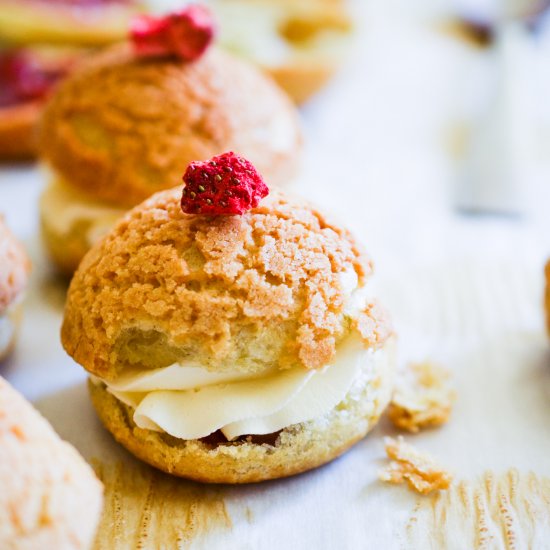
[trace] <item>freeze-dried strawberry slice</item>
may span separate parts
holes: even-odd
[[[157,17],[149,15],[142,15],[135,18],[131,25],[130,34],[136,54],[143,57],[170,56],[176,56],[186,61],[192,61],[197,59],[206,51],[214,36],[214,25],[212,17],[208,9],[199,5],[190,5],[182,9],[162,17]]]
[[[269,190],[261,176],[250,162],[232,152],[228,152],[203,162],[192,162],[188,167],[183,177],[185,184],[182,195],[181,206],[184,213],[191,214],[220,215],[240,215],[257,206],[260,200],[269,194]]]

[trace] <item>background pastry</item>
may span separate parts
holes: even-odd
[[[129,43],[111,48],[88,62],[61,84],[45,110],[41,132],[41,151],[45,162],[51,170],[50,183],[41,202],[42,225],[46,243],[56,264],[71,273],[98,235],[129,207],[135,205],[156,191],[174,186],[190,160],[207,158],[230,148],[247,156],[263,171],[271,184],[288,182],[297,169],[301,144],[301,136],[297,115],[290,101],[279,88],[252,66],[214,48],[195,61],[185,61],[169,55],[142,60]]]
[[[66,74],[82,55],[81,51],[70,48],[37,46],[33,47],[0,49],[0,160],[20,161],[34,158],[37,149],[36,136],[36,126],[46,98],[58,80]]]
[[[37,152],[36,128],[45,99],[55,82],[67,74],[78,59],[89,53],[89,48],[102,46],[125,37],[130,19],[142,7],[135,0],[63,0],[59,1],[43,0],[0,0],[0,42],[4,48],[0,53],[0,161],[28,160],[34,158]]]
[[[0,214],[0,360],[6,356],[14,345],[22,313],[22,302],[30,268],[30,263],[25,252],[20,244],[6,226]]]
[[[213,0],[209,3],[220,22],[220,46],[255,63],[268,72],[297,103],[303,103],[323,87],[344,61],[350,45],[352,32],[352,22],[344,0],[302,0],[298,2],[291,0]]]
[[[141,9],[141,3],[134,0],[11,0],[0,0],[0,40],[5,43],[26,45],[31,44],[54,44],[92,46],[101,46],[125,37],[130,19]]]
[[[393,362],[391,332],[384,311],[365,295],[365,283],[373,268],[351,236],[303,201],[274,192],[249,212],[234,216],[233,190],[256,173],[249,164],[228,153],[204,163],[192,163],[186,174],[184,196],[179,188],[158,193],[130,212],[83,260],[70,285],[62,330],[62,342],[67,352],[93,375],[90,390],[98,415],[114,437],[140,458],[169,473],[206,482],[244,483],[287,476],[316,467],[334,458],[366,434],[388,403],[392,384]],[[183,213],[179,199],[188,211],[208,213],[201,216]],[[203,191],[195,191],[204,180]]]
[[[0,376],[0,547],[4,549],[21,550],[48,549],[85,549],[90,548],[99,518],[102,501],[102,487],[91,469],[73,447],[61,440],[46,420],[17,392]]]

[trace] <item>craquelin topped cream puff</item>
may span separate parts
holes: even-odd
[[[205,159],[231,148],[251,159],[274,185],[288,181],[296,171],[301,147],[301,136],[297,115],[290,101],[282,91],[255,68],[214,48],[203,53],[211,36],[212,25],[200,7],[192,6],[174,15],[161,19],[143,17],[133,29],[133,42],[117,45],[89,61],[60,85],[45,110],[41,132],[41,153],[51,172],[51,181],[42,198],[41,213],[45,241],[55,262],[65,271],[72,272],[91,245],[127,208],[140,202],[155,192],[172,186],[191,160]]]
[[[386,314],[365,292],[373,267],[351,235],[304,201],[273,190],[266,199],[267,188],[251,163],[230,152],[204,162],[192,162],[186,171],[184,193],[178,188],[158,193],[131,211],[85,256],[70,285],[62,329],[62,342],[66,351],[91,374],[90,391],[98,415],[115,438],[139,458],[171,474],[206,482],[247,483],[297,474],[331,461],[367,434],[389,402],[393,377],[393,336]]]
[[[89,466],[72,446],[60,439],[46,420],[17,392],[0,376],[0,547],[4,550],[85,550],[91,547],[101,512],[102,500],[102,486]]]
[[[21,320],[23,295],[26,287],[30,268],[30,262],[23,248],[6,226],[2,216],[0,216],[0,360],[6,357],[14,345],[18,328]]]

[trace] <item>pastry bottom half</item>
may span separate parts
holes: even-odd
[[[139,428],[133,421],[133,410],[108,392],[105,385],[88,382],[93,404],[102,422],[118,442],[143,461],[170,474],[202,482],[235,484],[256,482],[290,476],[316,468],[336,458],[365,436],[376,423],[389,402],[393,386],[394,360],[393,343],[390,339],[382,351],[380,358],[369,367],[369,372],[359,378],[339,404],[323,416],[303,423],[291,425],[274,434],[255,436],[242,436],[234,441],[227,441],[219,431],[205,438],[194,440],[182,440],[165,433]]]
[[[40,220],[42,239],[50,258],[61,273],[71,277],[83,258],[90,249],[102,236],[106,234],[119,218],[124,215],[125,209],[103,204],[99,201],[90,199],[66,184],[60,183],[54,180],[46,188],[41,198],[40,205]]]

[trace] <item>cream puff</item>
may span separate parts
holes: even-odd
[[[269,79],[252,66],[214,48],[210,49],[198,59],[184,60],[174,55],[143,57],[136,43],[116,45],[89,61],[60,85],[45,110],[41,130],[41,154],[50,174],[50,182],[41,201],[41,218],[45,242],[56,264],[64,271],[72,273],[83,255],[117,217],[155,192],[173,186],[191,160],[208,158],[230,148],[250,158],[265,174],[271,184],[288,182],[297,170],[302,140],[297,113],[287,96]]]
[[[55,549],[78,550],[91,548],[102,505],[102,487],[92,470],[74,448],[59,438],[50,425],[22,396],[0,376],[0,548],[15,550]]]
[[[264,199],[267,189],[250,163],[229,152],[206,162],[193,162],[186,171],[183,195],[180,188],[159,192],[127,214],[108,235],[92,248],[80,265],[70,285],[62,328],[62,344],[69,355],[89,372],[91,399],[102,422],[118,441],[143,461],[174,475],[212,483],[246,483],[293,475],[317,467],[335,458],[359,440],[372,428],[389,402],[393,380],[393,336],[385,311],[369,296],[367,284],[373,266],[352,236],[308,203],[275,190]]]
[[[4,359],[9,353],[14,345],[22,314],[22,303],[30,269],[30,262],[21,245],[7,227],[2,217],[0,215],[0,360]]]
[[[229,51],[253,62],[269,73],[296,103],[303,103],[322,88],[331,78],[346,58],[351,42],[353,25],[344,0],[304,0],[297,2],[290,0],[211,0],[209,4],[220,20],[220,45]]]

